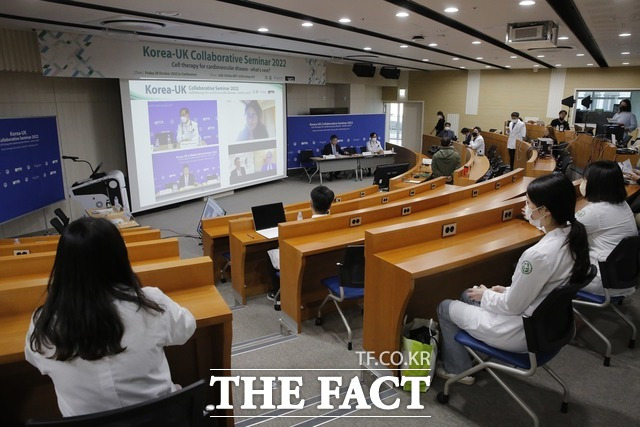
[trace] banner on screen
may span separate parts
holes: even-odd
[[[282,84],[234,82],[149,80],[121,80],[121,87],[132,210],[135,212],[214,193],[285,177],[284,88]]]
[[[330,136],[334,134],[338,136],[341,148],[354,152],[361,153],[361,147],[366,146],[371,132],[376,132],[379,140],[384,147],[383,138],[385,134],[385,114],[363,114],[361,115],[338,115],[288,116],[287,121],[287,165],[288,169],[300,167],[299,157],[301,152],[305,150],[312,150],[314,156],[321,156],[324,146],[330,142]]]
[[[57,126],[55,117],[36,117],[32,118],[4,118],[0,120],[0,223],[10,220],[64,199],[65,195],[61,165]]]
[[[38,34],[44,76],[112,78],[138,79],[143,78],[160,79],[244,81],[265,82],[277,82],[293,84],[315,84],[324,85],[326,81],[326,61],[310,58],[276,56],[255,52],[173,44],[166,44],[141,41],[110,39],[92,35],[42,30]]]

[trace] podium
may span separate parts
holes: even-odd
[[[124,174],[118,170],[113,170],[103,176],[93,179],[74,183],[70,189],[70,196],[74,199],[80,202],[83,207],[86,211],[111,207],[117,204],[116,201],[122,206],[125,211],[130,211]]]

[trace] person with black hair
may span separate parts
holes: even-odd
[[[452,130],[451,129],[451,124],[447,121],[444,125],[444,129],[436,135],[438,136],[436,137],[444,138],[448,138],[452,140],[452,141],[456,141],[457,140],[457,136],[456,136],[454,131]]]
[[[514,170],[514,166],[516,154],[516,145],[518,140],[523,141],[526,136],[526,126],[524,122],[520,118],[520,114],[517,112],[511,112],[511,120],[508,125],[508,137],[507,146],[510,159],[510,170]]]
[[[431,165],[432,173],[431,178],[437,178],[443,176],[447,177],[447,182],[453,182],[453,172],[460,166],[461,156],[452,145],[452,141],[448,138],[441,138],[441,147],[433,156]]]
[[[376,132],[371,132],[370,134],[370,138],[367,142],[367,151],[373,154],[381,154],[385,151],[384,150],[379,140]]]
[[[576,213],[576,217],[585,227],[588,235],[591,263],[598,266],[598,261],[605,260],[623,238],[629,236],[634,236],[638,234],[634,215],[626,200],[626,194],[623,175],[621,169],[615,162],[602,160],[589,164],[585,169],[584,178],[580,185],[580,193],[590,202],[587,206]],[[604,290],[599,269],[597,275],[590,284],[583,288],[584,291],[604,296]],[[632,287],[627,289],[610,289],[610,296],[628,296],[636,290]]]
[[[559,117],[551,121],[550,126],[554,129],[556,129],[560,131],[565,131],[570,130],[570,127],[568,122],[566,121],[567,111],[563,109],[559,113]]]
[[[573,184],[564,174],[554,173],[537,178],[527,186],[527,201],[524,209],[525,217],[532,225],[542,229],[545,234],[537,244],[524,251],[517,264],[509,287],[498,286],[487,288],[482,284],[464,292],[461,301],[444,300],[438,307],[438,316],[442,333],[441,338],[444,365],[435,371],[438,376],[447,379],[470,368],[471,361],[463,345],[455,341],[454,336],[461,329],[490,345],[503,350],[515,352],[527,352],[527,345],[522,320],[522,315],[530,315],[552,290],[558,287],[584,280],[590,267],[588,240],[585,228],[575,217],[576,193]],[[459,382],[471,385],[474,381],[474,377],[465,377]]]
[[[339,140],[337,135],[334,134],[330,136],[330,142],[324,146],[323,151],[323,155],[332,155],[336,156],[345,155],[349,155],[349,153],[341,148],[339,144],[338,145]],[[329,172],[329,181],[331,181],[335,178],[339,178],[341,172]]]
[[[164,347],[184,344],[195,331],[196,323],[192,314],[174,302],[158,288],[142,287],[129,262],[126,246],[118,229],[109,220],[86,217],[70,222],[60,238],[44,304],[35,310],[26,338],[25,358],[43,374],[50,376],[55,386],[60,412],[66,417],[105,411],[139,403],[173,392],[178,388],[172,381]]]
[[[245,118],[245,126],[238,136],[236,141],[243,141],[269,138],[268,130],[267,129],[263,122],[263,111],[258,101],[252,100],[246,103],[244,112]]]
[[[481,127],[477,126],[472,129],[472,138],[468,147],[475,150],[477,155],[482,156],[484,155],[485,147],[485,143],[483,137],[480,132],[481,132]]]
[[[470,143],[472,136],[471,130],[466,127],[463,127],[461,130],[461,134],[462,134],[464,138],[462,142],[465,145],[470,145]]]
[[[310,205],[312,213],[311,218],[318,218],[329,215],[329,211],[334,200],[335,196],[334,192],[326,186],[321,185],[314,188],[310,194]],[[280,270],[280,265],[279,248],[275,248],[267,251],[270,261],[270,270],[273,290],[267,293],[267,299],[274,302],[274,309],[280,310],[280,301],[278,293],[280,286],[279,278],[276,273]]]
[[[434,134],[434,131],[436,136],[438,135],[444,130],[445,126],[445,119],[444,114],[442,111],[438,111],[437,114],[438,119],[437,123],[434,128],[430,133],[430,134]]]
[[[629,140],[631,138],[630,134],[637,128],[637,119],[635,115],[631,111],[631,104],[630,99],[623,99],[619,104],[619,112],[614,115],[612,119],[624,127],[624,134],[622,142],[626,144]]]
[[[192,120],[191,121],[189,109],[185,107],[180,109],[180,123],[177,129],[177,139],[178,143],[189,142],[200,143],[200,139],[198,123]]]

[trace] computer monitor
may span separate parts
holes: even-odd
[[[612,135],[615,135],[616,143],[619,145],[623,144],[624,132],[624,127],[617,124],[609,124],[605,126],[605,134],[607,139],[612,140]]]
[[[251,207],[255,227],[256,231],[277,227],[279,223],[286,222],[286,219],[283,204],[282,202]]]
[[[389,187],[389,180],[394,177],[402,174],[408,171],[409,167],[409,163],[394,163],[396,164],[378,165],[375,171],[373,183],[377,185],[380,190],[387,190]]]
[[[198,224],[197,229],[199,236],[202,236],[202,220],[215,217],[222,216],[226,216],[226,211],[216,203],[213,197],[209,196],[206,202],[202,213],[201,218]]]

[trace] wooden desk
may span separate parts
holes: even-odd
[[[405,314],[413,317],[436,318],[437,305],[446,298],[457,299],[463,290],[471,286],[484,283],[488,286],[510,283],[513,265],[524,250],[538,241],[544,234],[519,218],[502,223],[502,213],[506,208],[517,212],[524,206],[525,198],[521,197],[473,212],[460,212],[455,215],[438,216],[403,227],[394,226],[372,230],[366,233],[365,241],[366,259],[365,288],[364,339],[363,346],[366,351],[372,351],[378,358],[383,351],[399,351],[403,318]],[[456,222],[458,232],[454,237],[441,238],[442,225]]]
[[[496,145],[496,154],[501,156],[503,162],[509,165],[509,159],[510,159],[507,146],[508,139],[508,135],[505,135],[482,131],[481,134],[483,136],[485,143],[485,151],[488,151],[492,145]],[[531,146],[528,142],[517,140],[516,143],[516,154],[514,164],[514,168],[524,168],[526,171],[526,164],[528,160],[527,152]]]
[[[581,133],[577,135],[576,139],[570,142],[567,148],[571,155],[575,166],[581,170],[583,170],[587,164],[600,160],[610,160],[618,162],[623,162],[628,159],[634,167],[640,158],[640,154],[617,154],[615,145],[604,139],[592,136],[588,134]]]
[[[208,379],[213,373],[212,369],[220,370],[215,374],[229,375],[231,367],[232,313],[213,284],[211,259],[202,257],[141,267],[134,269],[142,283],[159,287],[176,302],[190,310],[197,322],[197,328],[192,338],[183,346],[173,346],[165,349],[174,382],[184,385],[190,384],[202,378]],[[49,377],[40,375],[39,371],[24,360],[25,339],[33,310],[43,301],[46,290],[46,283],[35,286],[14,286],[11,290],[0,290],[0,321],[4,327],[0,330],[0,379],[3,385],[0,391],[0,398],[3,402],[3,425],[20,425],[28,418],[52,418],[60,416],[54,389]],[[220,387],[208,387],[207,392],[207,402],[219,403]],[[230,427],[233,423],[233,418],[226,418],[224,422]],[[224,415],[233,415],[231,410]]]
[[[310,158],[315,162],[320,178],[320,184],[323,185],[322,173],[343,171],[352,170],[355,172],[356,180],[358,179],[359,162],[357,156],[339,156],[331,159],[326,159],[322,157],[314,157]]]
[[[97,209],[86,211],[89,216],[96,218],[103,218],[108,220],[121,229],[125,229],[138,227],[141,225],[135,221],[131,215],[126,215],[122,210],[116,211],[112,208],[107,208],[105,209]]]
[[[531,152],[531,156],[528,160],[526,164],[525,171],[525,175],[531,177],[537,177],[553,173],[556,167],[556,162],[553,157],[539,158],[538,151],[534,149]]]
[[[37,242],[54,241],[58,241],[61,235],[57,234],[50,234],[52,235],[30,236],[21,236],[10,238],[0,239],[0,246],[11,245],[15,244],[16,238],[20,243]],[[141,226],[136,228],[132,228],[120,229],[121,234],[126,234],[132,232],[136,232],[150,230],[150,226]]]
[[[453,178],[453,184],[455,185],[466,186],[471,185],[476,183],[476,181],[485,175],[489,169],[490,165],[488,158],[484,155],[480,156],[473,149],[467,148],[470,157],[468,161],[459,168],[454,171]],[[468,175],[464,174],[465,167],[468,168]]]
[[[522,178],[523,170],[518,170],[499,178],[432,197],[419,198],[410,202],[401,202],[373,210],[366,209],[309,221],[281,224],[279,230],[281,269],[280,273],[282,317],[281,321],[294,332],[300,332],[303,320],[315,316],[315,309],[326,295],[326,291],[320,283],[321,279],[335,274],[334,270],[327,271],[327,266],[332,266],[341,259],[344,248],[348,245],[363,242],[365,231],[388,225],[401,224],[438,215],[448,215],[460,211],[472,211],[480,206],[521,196],[526,192],[526,187],[531,179]],[[359,217],[361,225],[353,227],[349,226],[352,217]],[[400,211],[410,205],[412,210],[410,215],[401,216]],[[317,232],[323,229],[332,231]],[[516,177],[516,182],[512,183],[513,177]]]

